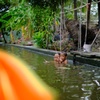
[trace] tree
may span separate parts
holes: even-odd
[[[88,0],[87,11],[87,28],[89,28],[90,17],[90,13],[91,5],[92,0]]]
[[[74,10],[74,19],[77,20],[77,10]],[[74,0],[74,9],[77,8],[77,0]]]
[[[98,18],[99,30],[100,28],[100,1],[99,3],[100,0],[98,0]]]

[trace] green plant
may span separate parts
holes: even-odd
[[[35,43],[40,47],[41,47],[45,48],[46,46],[45,39],[44,38],[45,34],[46,33],[42,32],[39,31],[38,33],[37,31],[33,37]]]
[[[0,21],[0,22],[4,23],[2,24],[2,28],[6,28],[7,31],[10,27],[11,30],[19,30],[23,27],[21,26],[27,27],[27,32],[24,34],[27,36],[32,37],[32,30],[33,16],[32,18],[33,14],[33,9],[31,5],[25,2],[24,3],[22,2],[20,3],[19,3],[16,5],[10,8],[5,14],[1,16]],[[29,35],[26,35],[27,34]]]
[[[33,37],[34,41],[38,44],[37,45],[43,48],[47,48],[48,44],[50,43],[51,39],[50,37],[53,35],[51,35],[52,33],[51,26],[53,22],[54,17],[53,19],[53,13],[49,7],[48,7],[45,9],[43,9],[38,6],[34,8],[33,12],[34,12],[33,18],[34,22],[33,20],[34,35]]]

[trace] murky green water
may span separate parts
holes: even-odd
[[[59,100],[100,100],[100,69],[99,67],[87,66],[76,66],[58,67],[53,64],[54,63],[46,64],[44,63],[44,59],[52,61],[53,59],[52,57],[40,54],[38,54],[34,52],[26,50],[22,48],[19,48],[11,46],[12,47],[8,46],[1,47],[0,45],[0,48],[2,48],[8,51],[13,53],[24,60],[26,62],[30,65],[30,69],[33,70],[35,70],[40,77],[50,86],[57,90],[59,92],[60,96]]]

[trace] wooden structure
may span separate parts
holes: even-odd
[[[80,45],[79,46],[79,50],[77,51],[73,51],[69,52],[73,55],[73,62],[75,65],[76,61],[76,57],[78,56],[79,57],[83,57],[87,59],[88,58],[93,58],[100,61],[100,52],[83,52],[81,49],[81,45]],[[88,3],[86,4],[87,8],[87,16],[86,21],[87,19],[86,26],[86,31],[85,36],[85,40],[84,44],[86,44],[87,34],[87,29],[89,28],[90,16],[90,12],[92,0],[88,0]],[[96,2],[98,5],[98,22],[99,30],[91,45],[92,46],[96,39],[98,35],[99,33],[100,35],[100,0],[96,0],[98,1]],[[81,39],[80,34],[81,36],[81,32],[80,30],[79,37],[79,42],[78,40],[79,44],[82,44],[81,43],[80,40],[81,41],[80,37]],[[80,26],[81,24],[81,19],[80,21]],[[84,7],[83,5],[82,7]],[[75,10],[77,10],[76,8]],[[80,7],[80,9],[81,9],[81,8]],[[80,15],[81,17],[81,14]],[[83,60],[84,60],[84,59],[83,58]]]

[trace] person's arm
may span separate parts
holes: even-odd
[[[48,61],[44,59],[44,63],[47,64],[54,62],[55,61]]]
[[[44,59],[44,63],[48,63],[50,62]]]

